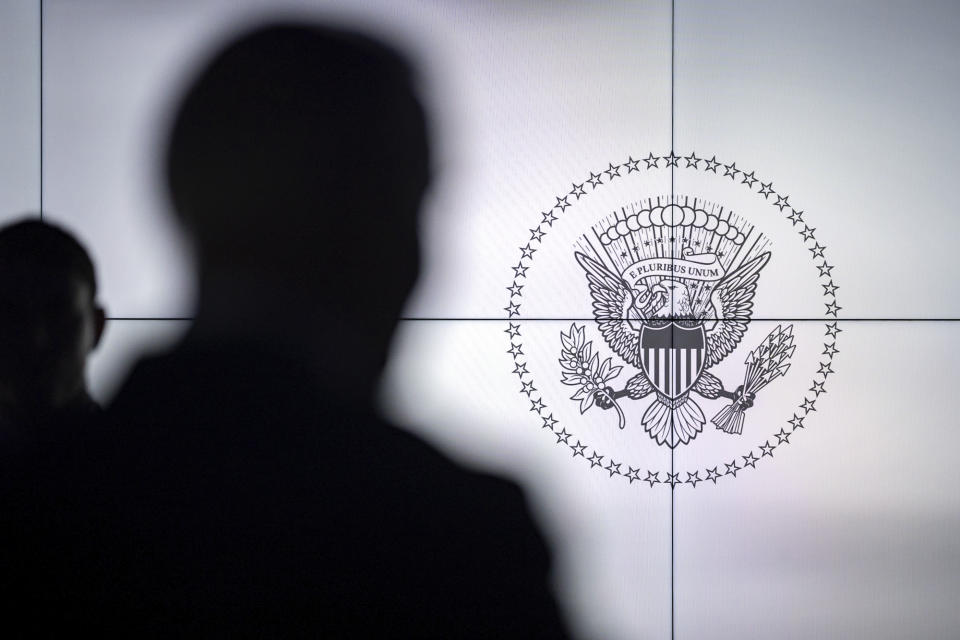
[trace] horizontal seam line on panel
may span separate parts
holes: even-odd
[[[516,317],[512,318],[498,317],[398,317],[398,321],[486,322],[532,322],[537,321],[550,322],[561,321],[606,322],[611,320],[601,320],[591,317]],[[771,317],[769,318],[751,318],[745,322],[960,322],[960,318],[911,318],[865,317],[835,318],[803,318]],[[194,317],[176,317],[106,317],[107,321],[194,321]],[[703,321],[743,322],[739,319],[711,318]],[[671,318],[651,318],[651,320],[667,321]],[[685,318],[676,318],[672,320],[688,320]],[[628,322],[626,318],[621,322]]]
[[[110,321],[134,321],[138,320],[149,321],[191,321],[196,318],[191,317],[106,317],[105,320]]]
[[[815,317],[801,318],[779,317],[770,317],[768,318],[749,318],[746,322],[960,322],[960,318],[889,318],[877,317],[825,318]],[[401,317],[400,321],[491,321],[508,322],[563,321],[606,322],[617,321],[613,319],[599,319],[592,317],[515,317],[511,318],[501,317]],[[745,322],[744,320],[733,318],[709,318],[702,321]],[[670,321],[671,318],[651,318],[648,320]],[[673,318],[674,321],[690,320],[687,318]],[[622,323],[629,319],[620,319]]]

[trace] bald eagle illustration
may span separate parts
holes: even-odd
[[[596,393],[596,405],[608,410],[619,397],[636,400],[655,395],[642,417],[643,427],[656,442],[673,448],[691,441],[703,428],[707,418],[691,394],[695,393],[706,399],[737,398],[742,389],[726,392],[719,378],[707,371],[731,354],[747,331],[760,271],[768,262],[771,253],[766,252],[747,260],[710,286],[699,283],[690,286],[681,279],[666,277],[655,282],[651,279],[632,284],[597,260],[577,251],[574,256],[584,270],[592,299],[592,312],[604,341],[626,362],[639,370],[619,392],[610,388]],[[746,401],[752,405],[753,394],[747,394]]]

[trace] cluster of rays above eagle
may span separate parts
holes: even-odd
[[[642,417],[643,427],[657,443],[672,447],[692,441],[703,428],[707,420],[693,393],[705,399],[729,398],[743,410],[753,405],[756,390],[740,386],[729,392],[718,377],[708,371],[732,353],[747,332],[760,273],[771,257],[769,251],[754,250],[725,265],[715,251],[696,252],[687,238],[683,238],[683,246],[676,258],[635,253],[609,268],[597,251],[575,251],[574,256],[586,275],[596,326],[605,341],[627,364],[639,370],[620,391],[609,387],[593,391],[595,405],[608,410],[620,399],[638,400],[654,396]],[[620,256],[615,232],[601,237],[608,256]]]

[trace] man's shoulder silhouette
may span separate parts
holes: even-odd
[[[547,588],[550,555],[528,514],[521,491],[512,483],[460,468],[418,438],[382,420],[364,407],[351,407],[330,396],[303,362],[250,348],[191,347],[139,364],[109,413],[110,428],[118,433],[125,483],[114,500],[126,523],[117,536],[128,544],[125,574],[152,576],[145,585],[130,580],[123,588],[140,599],[164,601],[159,614],[223,629],[228,619],[288,633],[293,620],[307,629],[354,635],[358,632],[441,637],[563,637],[558,612]],[[202,575],[195,589],[184,589],[183,576]],[[138,557],[140,545],[153,548],[153,557]],[[137,532],[148,532],[141,544],[135,543]]]

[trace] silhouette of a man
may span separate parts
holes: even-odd
[[[100,410],[87,393],[85,370],[87,358],[97,345],[104,330],[105,314],[96,301],[97,286],[93,264],[83,246],[64,229],[34,219],[27,219],[0,228],[0,442],[19,437],[32,438],[43,435],[36,432],[54,423],[87,420]]]
[[[407,64],[396,52],[363,36],[316,26],[276,25],[256,30],[232,42],[207,64],[189,88],[174,121],[167,154],[167,175],[175,211],[196,240],[200,269],[200,302],[193,329],[174,353],[140,362],[108,413],[103,440],[87,444],[71,493],[81,534],[52,517],[43,535],[67,551],[46,563],[66,567],[58,607],[74,624],[137,637],[148,635],[363,637],[566,637],[548,582],[549,555],[516,485],[459,468],[427,445],[376,416],[372,399],[402,306],[418,274],[417,212],[429,178],[426,124]]]

